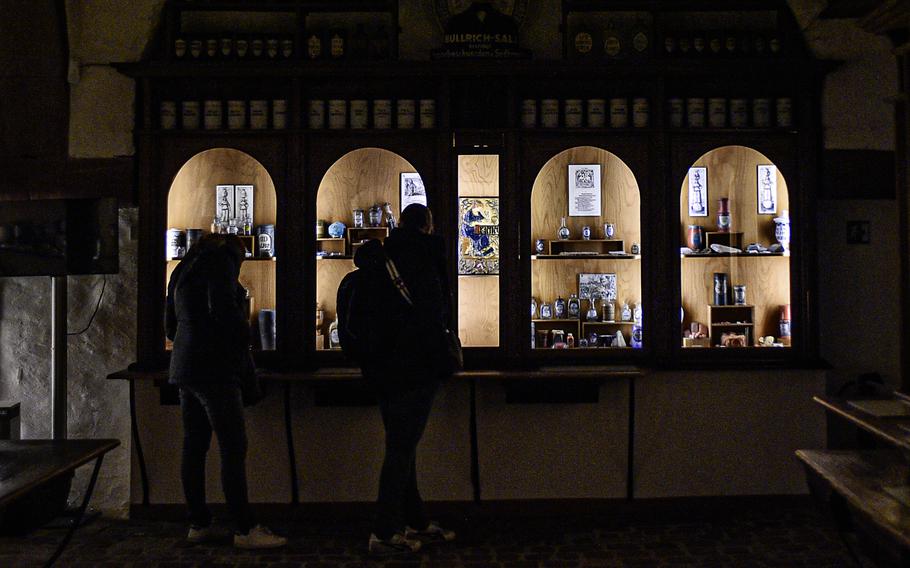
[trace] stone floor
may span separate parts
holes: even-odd
[[[482,510],[469,516],[440,516],[460,533],[457,543],[436,546],[417,555],[375,560],[365,554],[369,523],[368,519],[320,521],[297,514],[300,520],[271,522],[276,531],[291,537],[287,549],[268,552],[235,551],[228,543],[191,546],[184,541],[185,527],[181,522],[133,520],[127,521],[97,520],[79,530],[56,566],[95,568],[116,567],[152,568],[219,567],[324,568],[370,566],[390,568],[403,567],[667,567],[813,567],[855,567],[828,518],[809,503],[801,501],[795,504],[737,509],[731,512],[663,515],[650,512],[643,514],[583,514],[569,517],[498,515]],[[63,531],[42,529],[23,539],[0,538],[0,566],[7,568],[43,565]]]

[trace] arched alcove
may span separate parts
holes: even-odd
[[[789,195],[786,180],[770,159],[756,150],[742,146],[725,146],[708,151],[694,162],[683,180],[680,192],[681,298],[684,347],[757,347],[762,337],[774,337],[770,345],[789,346],[790,338],[779,323],[790,310],[790,274],[789,241],[782,247],[775,232],[778,222],[788,217]],[[729,220],[719,218],[721,199],[725,199]],[[744,286],[737,297],[733,287]],[[789,329],[789,319],[783,327]]]
[[[205,233],[211,232],[216,212],[216,188],[220,185],[253,185],[252,202],[252,233],[260,225],[275,225],[277,216],[277,200],[275,187],[271,176],[262,164],[247,153],[232,148],[214,148],[196,154],[183,165],[175,176],[168,191],[167,214],[167,227],[183,230],[200,229]],[[264,309],[276,309],[276,258],[259,259],[254,254],[241,265],[240,282],[250,293],[250,323],[255,328],[258,324],[258,311]],[[165,287],[180,260],[172,259],[167,262]],[[244,241],[251,250],[255,250],[253,235]],[[255,333],[252,345],[257,346]],[[280,244],[280,236],[275,241]]]
[[[401,196],[400,191],[401,173],[417,173],[410,161],[395,153],[381,148],[370,147],[354,150],[339,158],[328,170],[319,184],[316,197],[316,223],[323,222],[326,232],[332,222],[342,222],[345,226],[344,236],[335,239],[326,234],[322,236],[317,235],[317,252],[320,256],[316,265],[316,292],[317,306],[323,310],[324,315],[322,323],[317,321],[317,350],[330,345],[322,337],[329,338],[331,324],[336,316],[336,297],[338,287],[343,277],[354,269],[353,254],[361,239],[372,238],[383,239],[387,234],[387,224],[384,217],[380,227],[368,227],[368,210],[371,206],[389,203],[396,220],[400,214]],[[364,229],[354,229],[353,209],[362,209],[364,213]]]
[[[634,321],[634,315],[623,322],[622,306],[626,303],[633,312],[635,304],[642,301],[640,251],[641,231],[639,186],[631,169],[614,153],[592,146],[580,146],[565,150],[554,156],[541,168],[533,184],[531,195],[531,279],[532,297],[539,307],[549,305],[553,317],[547,319],[539,310],[531,315],[536,334],[534,346],[540,350],[541,330],[552,336],[552,330],[572,331],[576,346],[590,346],[592,334],[616,336],[616,332],[622,332],[624,345],[631,348],[633,331],[641,338],[641,325]],[[570,216],[570,184],[584,185],[583,180],[590,175],[595,186],[599,178],[599,207],[591,207],[594,190],[578,204],[580,209],[589,209],[584,216]],[[610,299],[614,307],[612,320],[601,296],[593,298],[598,317],[588,322],[587,312],[593,303],[586,296],[590,286],[580,287],[580,277],[592,282],[590,275],[615,275],[592,277],[601,282],[612,283],[612,292],[598,285],[599,294],[616,295]],[[567,309],[565,318],[556,318],[555,302],[560,298],[567,302],[574,293],[579,297],[579,315]],[[567,239],[557,235],[564,217],[569,234]],[[574,166],[586,166],[579,179]],[[607,236],[605,224],[611,224],[613,233]],[[586,225],[591,230],[587,239],[583,233]],[[597,344],[605,346],[611,341],[600,339]]]

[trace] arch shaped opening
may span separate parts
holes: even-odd
[[[250,341],[255,350],[275,342],[268,337],[263,341],[257,331],[260,310],[276,310],[276,257],[257,258],[255,234],[257,226],[277,224],[277,199],[275,186],[270,174],[260,162],[245,152],[230,148],[213,148],[194,155],[177,172],[168,190],[167,227],[184,231],[184,248],[187,230],[194,229],[204,233],[219,230],[227,231],[232,221],[239,234],[243,234],[243,221],[245,216],[250,226],[249,235],[242,236],[248,250],[248,259],[242,264],[239,281],[250,294],[249,315],[252,332]],[[172,255],[169,250],[165,278],[165,290],[173,271],[180,262],[179,255]],[[223,227],[216,227],[216,216]],[[170,349],[170,342],[166,340],[165,347]]]
[[[640,197],[639,186],[631,169],[615,154],[595,146],[580,146],[565,150],[554,156],[542,167],[534,182],[531,193],[531,231],[532,347],[538,349],[566,346],[615,349],[643,346],[640,244],[641,240]]]
[[[790,345],[790,328],[789,193],[786,180],[770,159],[756,150],[745,146],[731,145],[711,149],[694,162],[683,179],[680,191],[681,287],[681,317],[683,347],[786,347]]]
[[[316,270],[316,349],[338,349],[336,326],[336,294],[342,278],[354,269],[353,256],[361,241],[372,238],[384,239],[390,230],[384,213],[376,226],[371,226],[369,211],[370,206],[389,204],[396,221],[400,214],[402,174],[416,174],[416,170],[408,160],[396,153],[382,148],[370,147],[353,150],[342,156],[327,170],[317,189],[316,202],[317,233],[316,242],[317,259]],[[362,226],[355,226],[354,209],[360,209],[362,213]],[[417,193],[424,187],[421,181]]]

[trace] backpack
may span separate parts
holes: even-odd
[[[339,341],[343,352],[367,371],[377,370],[392,359],[393,353],[398,346],[398,338],[410,313],[409,308],[392,282],[384,265],[359,268],[345,276],[340,283],[336,299]]]

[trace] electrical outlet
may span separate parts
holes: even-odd
[[[870,221],[847,221],[846,226],[846,240],[847,244],[870,244],[871,240],[871,236]]]

